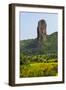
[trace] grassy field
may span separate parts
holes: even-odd
[[[46,62],[41,62],[39,63],[30,63],[25,65],[24,63],[24,65],[20,65],[20,77],[34,77],[47,76],[57,76],[58,72],[58,63],[56,62],[44,63]]]

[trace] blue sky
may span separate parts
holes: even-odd
[[[20,12],[19,15],[19,34],[20,38],[19,36],[20,40],[32,39],[37,37],[37,29],[38,21],[42,19],[44,19],[46,21],[47,25],[47,34],[50,34],[57,31],[58,29],[58,14],[56,13],[48,13],[40,12],[42,13],[32,12]]]

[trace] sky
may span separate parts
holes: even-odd
[[[46,21],[47,25],[47,33],[48,35],[52,33],[57,31],[58,29],[58,14],[56,13],[47,13],[43,12],[39,13],[35,12],[20,12],[19,15],[19,36],[20,40],[22,40],[33,39],[37,37],[37,29],[38,21],[42,19],[44,19]]]

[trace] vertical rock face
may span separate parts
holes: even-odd
[[[41,41],[46,41],[46,29],[47,25],[45,20],[41,19],[43,20],[41,20],[38,22],[37,33],[37,39]]]

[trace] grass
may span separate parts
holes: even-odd
[[[20,77],[34,77],[47,76],[57,76],[58,72],[58,63],[57,62],[53,62],[47,63],[41,62],[43,63],[30,63],[26,65],[20,65]]]

